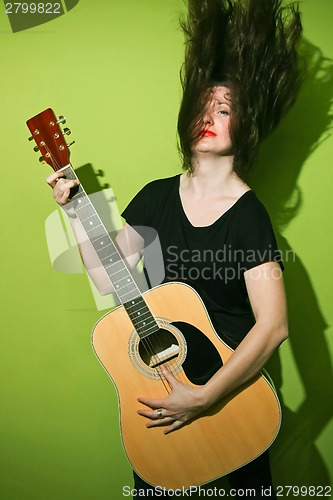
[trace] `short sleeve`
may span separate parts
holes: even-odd
[[[274,232],[270,218],[264,206],[256,197],[253,192],[253,197],[250,197],[244,207],[244,209],[238,218],[237,229],[237,249],[240,253],[239,257],[241,261],[242,269],[245,271],[264,263],[269,262],[276,262],[280,265],[282,270],[284,269],[282,259],[282,255],[278,248]]]
[[[148,208],[150,204],[150,190],[151,183],[143,187],[135,196],[124,210],[121,215],[131,227],[138,226],[144,226],[149,225],[149,212]]]
[[[132,226],[141,226],[154,227],[159,220],[163,211],[170,205],[170,194],[173,193],[175,188],[179,182],[179,175],[173,177],[155,180],[152,181],[143,187],[132,200],[121,214],[128,224]]]

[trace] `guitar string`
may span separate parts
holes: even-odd
[[[160,362],[156,352],[158,346],[154,347],[153,343],[149,335],[147,341],[146,338],[140,339],[148,355],[151,358],[151,362],[156,362],[154,363]],[[170,394],[170,387],[168,383],[163,375],[159,366],[153,368],[154,369],[161,381],[168,394]],[[46,149],[55,171],[59,171],[62,167],[58,163],[56,159],[53,155],[49,147],[45,143],[45,149]],[[166,364],[170,365],[170,361],[162,364]],[[77,177],[74,171],[73,172],[74,176]],[[82,192],[84,191],[81,185]],[[172,368],[170,371],[172,372]]]

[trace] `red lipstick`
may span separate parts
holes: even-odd
[[[215,133],[209,130],[203,130],[201,133],[201,137],[215,137],[216,135]]]

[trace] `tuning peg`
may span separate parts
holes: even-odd
[[[64,128],[63,133],[62,131],[63,135],[67,134],[65,135],[70,135],[71,134],[71,130],[68,128]]]
[[[37,146],[36,146],[32,149],[36,152],[40,151],[39,150],[39,147]]]
[[[39,162],[42,164],[46,163],[42,155],[39,159]]]
[[[99,177],[103,177],[104,176],[104,172],[100,169],[96,172],[96,176]]]
[[[68,147],[72,146],[75,142],[75,141],[70,142],[72,143],[67,144]]]
[[[64,124],[66,123],[66,119],[65,117],[61,115],[60,117],[59,115],[59,118],[57,122],[57,124]]]
[[[33,136],[30,136],[28,139],[28,141],[32,141],[33,140]]]

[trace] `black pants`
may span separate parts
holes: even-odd
[[[228,483],[227,485],[224,477],[201,487],[201,490],[207,489],[207,495],[202,492],[192,490],[186,494],[176,496],[172,491],[169,495],[167,491],[160,488],[154,492],[154,488],[144,481],[134,472],[134,487],[137,491],[137,495],[133,496],[133,499],[146,498],[150,499],[170,497],[179,498],[193,498],[191,499],[210,497],[220,498],[228,496],[235,499],[246,498],[255,499],[268,498],[275,499],[276,497],[272,482],[268,450],[256,459],[239,469],[227,475]],[[214,495],[211,494],[213,489]],[[225,490],[225,495],[222,494]]]

